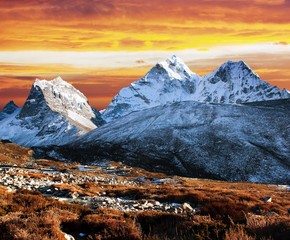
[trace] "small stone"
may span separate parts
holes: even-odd
[[[68,234],[65,233],[64,236],[66,240],[75,240],[75,239],[72,235]]]
[[[159,201],[155,201],[154,205],[155,204],[157,206],[161,206],[161,203]]]
[[[153,208],[154,206],[152,203],[148,203],[147,206],[149,208]]]
[[[71,195],[72,198],[74,199],[78,198],[79,194],[77,192],[73,192]]]
[[[189,205],[191,204],[185,203],[182,205],[182,209],[186,211],[190,211],[191,212],[195,210]]]
[[[265,197],[262,199],[265,203],[272,202],[272,197],[270,196],[266,196],[268,197]]]

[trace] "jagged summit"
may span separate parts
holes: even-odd
[[[149,108],[170,103],[191,100],[201,102],[225,103],[229,104],[246,102],[250,102],[290,98],[290,93],[285,90],[281,90],[260,79],[260,78],[245,62],[241,61],[236,62],[232,61],[228,61],[212,72],[202,77],[191,71],[181,59],[174,55],[165,61],[159,62],[141,79],[131,84],[131,86],[122,89],[109,105],[102,113],[103,118],[108,122],[125,115],[131,112]]]
[[[235,61],[227,61],[218,68],[211,73],[208,74],[204,76],[205,79],[209,79],[211,77],[215,77],[215,82],[220,81],[225,81],[223,82],[229,81],[229,80],[233,82],[239,80],[241,85],[244,83],[242,82],[248,79],[245,79],[251,77],[254,81],[251,82],[251,84],[255,84],[255,80],[257,80],[261,81],[258,75],[243,61],[233,62]]]
[[[13,141],[21,145],[28,146],[41,146],[49,144],[64,144],[76,137],[94,129],[104,123],[99,112],[90,106],[86,97],[78,90],[58,76],[57,78],[50,81],[36,79],[32,87],[29,95],[24,105],[19,114],[14,115],[10,118],[5,119],[0,122],[0,137]]]
[[[200,78],[199,76],[191,71],[181,59],[174,55],[171,57],[164,61],[157,63],[144,77],[133,83],[128,87],[121,90],[117,96],[116,95],[108,107],[102,114],[103,118],[108,122],[131,112],[166,104],[169,103],[190,100],[189,96],[196,91],[196,86]]]
[[[27,100],[20,114],[21,118],[25,117],[32,116],[39,113],[43,108],[48,108],[52,111],[60,113],[65,115],[69,115],[73,112],[87,119],[93,119],[96,117],[94,111],[90,106],[86,97],[81,92],[65,81],[60,77],[58,77],[50,81],[36,79],[32,87],[31,91]]]
[[[197,88],[200,95],[194,100],[206,102],[227,103],[233,103],[252,102],[270,100],[288,98],[290,97],[290,94],[286,91],[281,90],[260,79],[260,77],[243,61],[233,62],[235,61],[228,61],[212,72],[202,77]]]
[[[9,114],[11,114],[15,112],[15,110],[19,109],[19,107],[15,104],[13,100],[12,100],[8,102],[4,107],[2,111],[2,113]]]
[[[193,73],[183,61],[182,59],[174,55],[173,56],[169,58],[164,61],[159,62],[144,76],[145,80],[149,79],[156,78],[162,81],[164,81],[167,77],[172,80],[177,79],[177,80],[181,80],[190,79],[198,75],[194,73]],[[162,75],[162,77],[159,76]]]
[[[13,115],[17,114],[19,112],[19,108],[12,100],[10,101],[5,105],[3,109],[0,113],[0,121],[1,121],[6,118],[8,118]]]

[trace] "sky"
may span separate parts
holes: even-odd
[[[212,71],[228,60],[238,61],[243,60],[264,80],[280,88],[290,89],[290,0],[153,0],[16,0],[0,0],[0,109],[10,100],[14,100],[17,105],[22,106],[29,93],[31,86],[36,78],[50,80],[58,76],[69,82],[85,94],[91,104],[98,109],[104,109],[120,89],[144,76],[158,61],[162,61],[174,54],[183,59],[193,72],[203,75]]]

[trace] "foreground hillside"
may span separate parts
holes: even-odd
[[[0,158],[0,225],[1,239],[135,239],[280,239],[288,239],[290,232],[290,205],[289,186],[215,181],[187,178],[149,172],[139,168],[130,167],[117,162],[100,162],[93,166],[83,166],[76,162],[68,163],[44,159],[35,159],[31,150],[16,145],[2,140],[0,146],[1,151]]]

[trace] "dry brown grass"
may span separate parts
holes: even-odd
[[[290,205],[289,191],[279,189],[275,186],[263,184],[227,182],[174,177],[170,177],[173,183],[156,184],[150,181],[154,178],[164,178],[169,176],[158,173],[151,173],[139,168],[126,168],[120,163],[112,163],[114,169],[126,172],[127,176],[119,176],[107,172],[97,167],[93,167],[94,171],[84,172],[78,170],[79,163],[67,163],[43,159],[31,161],[30,153],[24,148],[19,148],[9,143],[0,143],[0,153],[3,146],[8,153],[22,154],[38,168],[53,168],[63,171],[67,171],[81,175],[101,176],[107,178],[113,177],[123,181],[134,180],[142,176],[146,176],[146,181],[140,182],[135,186],[131,186],[119,184],[106,184],[102,182],[88,182],[78,185],[66,184],[55,184],[55,188],[68,193],[76,192],[82,196],[92,196],[97,195],[101,192],[106,192],[106,196],[117,197],[129,197],[133,199],[164,202],[188,203],[199,210],[197,214],[178,214],[153,211],[135,212],[125,212],[104,208],[93,211],[87,207],[74,204],[70,204],[46,197],[37,192],[22,190],[12,193],[8,193],[6,188],[0,187],[0,225],[1,239],[63,239],[62,231],[72,234],[77,239],[144,239],[148,240],[163,239],[242,239],[250,240],[255,239],[271,239],[278,240],[289,239],[290,231],[290,216],[288,212]],[[48,175],[40,173],[27,173],[32,178],[48,177]],[[265,204],[262,199],[267,196],[272,196],[273,201]],[[79,231],[87,233],[86,237],[78,238]],[[28,162],[20,160],[20,165]],[[11,157],[14,161],[18,163],[17,158]]]
[[[0,231],[2,235],[2,239],[28,240],[29,239],[64,239],[64,235],[60,229],[60,222],[58,216],[51,210],[47,210],[49,211],[44,211],[38,214],[33,213],[29,214],[18,212],[13,212],[6,215],[0,218]]]
[[[128,194],[139,198],[169,201],[189,202],[200,207],[202,215],[189,215],[151,211],[125,213],[111,209],[99,209],[94,212],[87,208],[78,205],[65,203],[43,196],[39,193],[23,190],[13,193],[7,193],[5,188],[0,188],[0,230],[6,233],[1,239],[29,239],[55,239],[63,239],[62,231],[72,234],[77,238],[80,231],[87,233],[86,239],[194,239],[271,239],[288,239],[290,231],[290,219],[286,208],[289,204],[289,196],[284,191],[278,192],[272,203],[265,203],[258,197],[275,190],[264,185],[255,185],[258,191],[257,195],[250,196],[245,191],[244,186],[237,186],[233,189],[220,188],[220,195],[210,197],[213,192],[218,193],[219,188],[218,183],[211,183],[208,189],[204,186],[198,189],[187,186],[179,186],[174,190],[167,185],[154,186],[150,183],[133,187],[118,185],[102,185],[108,194],[117,195],[123,192],[124,196]],[[81,186],[72,186],[67,184],[57,185],[59,189],[71,191],[84,191],[89,188],[92,192],[101,187],[98,183],[86,183]],[[260,215],[254,212],[257,204],[261,207]],[[269,212],[275,211],[277,215],[265,216]],[[286,197],[281,203],[277,202],[282,196]],[[227,186],[222,182],[220,186]],[[205,184],[201,180],[200,185]]]
[[[61,161],[54,160],[48,159],[39,159],[35,160],[35,164],[36,162],[39,166],[48,167],[54,168],[55,170],[62,171],[67,171],[72,169],[76,169],[79,165],[79,163],[71,162],[73,163],[68,163]]]
[[[235,227],[232,227],[226,231],[225,236],[225,240],[255,240],[256,238],[252,236],[249,236],[248,234],[243,227],[239,226]]]
[[[91,213],[89,208],[73,204],[63,203],[51,198],[45,197],[39,193],[25,190],[21,190],[15,193],[8,193],[1,188],[0,189],[1,193],[0,198],[0,225],[1,239],[5,240],[8,239],[14,240],[39,239],[65,239],[61,229],[60,224],[67,221],[77,220],[79,216]]]
[[[33,151],[27,148],[23,147],[20,146],[13,143],[4,141],[5,140],[0,140],[0,164],[7,164],[11,165],[15,164],[20,165],[25,163],[30,160],[31,160],[33,153]]]

